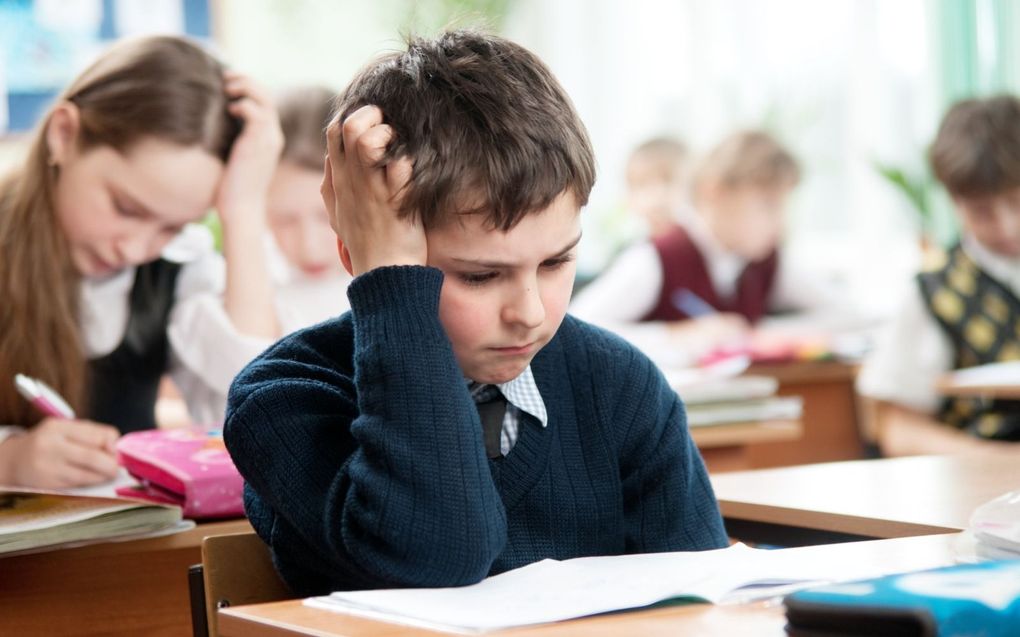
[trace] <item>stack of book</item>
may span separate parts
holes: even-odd
[[[0,488],[0,555],[117,540],[134,539],[176,532],[195,526],[192,521],[183,521],[180,507],[150,503],[124,498],[104,497],[18,488]]]
[[[762,376],[713,377],[693,380],[687,375],[666,373],[667,380],[684,401],[687,409],[687,419],[689,427],[699,427],[763,421],[792,421],[801,419],[802,401],[801,397],[777,396],[778,383],[774,378]]]

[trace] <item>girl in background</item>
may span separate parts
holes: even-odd
[[[193,417],[201,422],[221,421],[226,392],[233,376],[279,331],[262,248],[267,192],[283,141],[272,101],[246,77],[230,72],[196,45],[176,37],[151,37],[122,43],[112,48],[70,84],[38,126],[24,164],[0,183],[0,408],[0,483],[40,487],[69,487],[98,483],[113,477],[117,470],[113,444],[120,433],[154,426],[153,409],[161,376],[168,371],[188,402]],[[18,395],[11,379],[19,372],[40,379],[62,394],[80,419],[43,416]],[[223,230],[224,269],[208,235],[187,225],[202,218],[211,207],[217,211]]]
[[[346,290],[351,278],[343,268],[338,257],[335,235],[330,228],[328,214],[319,191],[326,148],[324,129],[331,118],[335,93],[321,87],[310,86],[293,89],[279,99],[278,108],[285,141],[281,159],[270,185],[268,203],[268,219],[273,238],[270,251],[272,262],[276,265],[274,276],[280,320],[286,332],[308,326],[339,314],[349,309]]]

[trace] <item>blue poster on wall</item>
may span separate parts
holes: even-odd
[[[199,38],[207,38],[210,32],[208,0],[0,0],[0,133],[28,130],[65,85],[111,41],[120,37],[156,33],[186,34]]]

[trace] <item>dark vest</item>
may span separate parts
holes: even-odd
[[[940,270],[919,274],[918,281],[926,306],[952,342],[955,369],[991,363],[1020,359],[1020,302],[1007,287],[984,272],[957,246],[950,252],[946,265]],[[1020,441],[1020,401],[951,397],[943,401],[938,415],[941,420],[981,438]]]
[[[693,318],[676,304],[677,295],[684,290],[689,290],[720,312],[733,312],[743,315],[750,323],[755,323],[765,315],[768,307],[768,299],[772,290],[778,265],[778,253],[774,251],[764,259],[748,264],[737,279],[734,298],[723,299],[718,295],[713,285],[703,256],[684,229],[678,226],[671,231],[657,238],[653,242],[662,263],[663,281],[659,299],[654,309],[641,320],[648,321],[672,321]]]
[[[89,406],[86,414],[93,421],[115,425],[122,433],[155,428],[155,406],[159,384],[168,364],[169,345],[167,335],[168,316],[173,303],[177,277],[181,266],[161,259],[138,267],[129,299],[129,317],[123,341],[108,355],[89,361]]]

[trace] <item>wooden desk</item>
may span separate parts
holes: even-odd
[[[774,543],[788,546],[866,538],[889,538],[950,532],[965,529],[972,511],[979,505],[1003,493],[1020,487],[1020,460],[1005,454],[995,458],[976,458],[960,456],[927,456],[834,463],[713,475],[712,480],[730,536],[749,541]]]
[[[0,558],[0,632],[6,635],[85,636],[97,635],[166,636],[187,636],[192,634],[187,576],[188,566],[201,562],[200,549],[202,538],[208,535],[250,531],[250,524],[244,519],[201,524],[186,532],[151,539],[108,543]]]
[[[864,448],[859,427],[854,386],[858,365],[838,362],[799,362],[780,364],[754,364],[746,373],[774,377],[779,381],[778,395],[799,396],[803,398],[802,435],[794,440],[756,444],[748,448],[746,459],[748,468],[764,468],[812,463],[859,459],[864,457]]]
[[[524,635],[538,637],[563,637],[635,635],[660,636],[692,635],[715,637],[742,635],[785,637],[783,608],[779,605],[760,604],[729,606],[694,605],[608,615],[497,632],[501,635]],[[388,637],[398,635],[420,636],[444,634],[305,607],[299,599],[281,602],[223,609],[219,611],[220,634],[224,637],[291,637],[304,636],[327,637]],[[838,573],[839,562],[852,563],[863,559],[880,560],[892,570],[918,570],[953,563],[957,541],[955,534],[790,549],[815,554],[819,560],[830,560]]]
[[[803,434],[803,427],[800,421],[777,420],[769,421],[730,423],[715,425],[690,427],[690,433],[692,438],[698,447],[709,471],[713,473],[727,471],[734,471],[752,468],[749,456],[753,447],[759,444],[791,441],[799,439]]]

